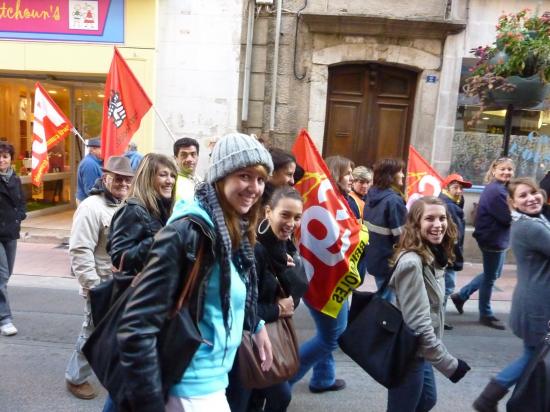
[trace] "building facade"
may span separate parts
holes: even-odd
[[[116,45],[154,103],[135,137],[140,152],[158,151],[171,154],[173,140],[187,135],[200,141],[199,173],[206,172],[210,141],[235,129],[260,136],[276,146],[290,149],[300,128],[306,128],[324,156],[339,154],[352,158],[356,163],[370,166],[381,157],[407,158],[410,143],[442,174],[458,171],[479,185],[489,162],[503,151],[503,108],[489,108],[475,127],[467,124],[479,103],[465,98],[461,88],[472,62],[471,47],[493,43],[498,15],[528,7],[540,14],[550,9],[550,1],[482,0],[413,0],[395,3],[382,0],[126,0],[51,0],[53,14],[47,16],[29,13],[40,2],[21,0],[6,0],[0,26],[0,139],[13,142],[17,153],[16,169],[23,179],[32,210],[59,204],[69,206],[74,202],[75,170],[84,153],[83,145],[72,135],[50,152],[50,168],[42,188],[30,188],[29,161],[32,142],[32,113],[34,82],[40,81],[86,139],[100,134],[104,81]],[[506,151],[518,161],[519,173],[540,178],[547,169],[550,115],[544,103],[536,107],[514,112],[512,135]],[[89,13],[97,13],[96,21],[86,22]]]

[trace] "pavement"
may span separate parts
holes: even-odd
[[[19,242],[14,272],[9,284],[10,300],[14,317],[19,333],[13,337],[0,337],[0,411],[18,412],[63,411],[101,411],[106,393],[101,388],[99,397],[90,401],[77,400],[67,392],[64,385],[64,370],[81,325],[83,300],[78,294],[78,282],[70,275],[68,250],[56,236],[54,243]],[[449,305],[447,320],[455,329],[446,333],[444,341],[450,352],[468,362],[473,369],[459,384],[453,384],[437,371],[438,402],[433,411],[470,411],[472,402],[491,376],[520,354],[523,343],[508,330],[498,331],[481,326],[477,321],[477,295],[465,304],[465,315],[460,315]],[[348,386],[344,391],[312,395],[308,389],[308,376],[293,387],[293,399],[288,412],[332,411],[342,409],[349,411],[384,411],[387,392],[338,349],[335,353],[337,376],[346,380]],[[508,318],[511,297],[515,284],[515,265],[506,265],[502,277],[497,280],[493,306],[496,314],[504,320]],[[305,306],[300,304],[295,315],[295,323],[300,341],[306,340],[315,333],[315,326]],[[464,285],[480,271],[482,265],[467,263],[457,279],[457,287]],[[362,289],[374,289],[372,278],[368,277]],[[59,223],[57,230],[68,230]],[[30,233],[34,229],[28,226]]]

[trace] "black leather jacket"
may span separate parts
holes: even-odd
[[[20,222],[26,218],[26,210],[25,199],[22,190],[20,178],[14,174],[9,179],[7,183],[2,179],[0,179],[0,240],[14,240],[20,238]]]
[[[300,300],[307,290],[308,282],[302,260],[297,250],[289,240],[288,242],[287,253],[292,256],[295,266],[285,268],[278,271],[272,263],[273,257],[270,253],[269,245],[265,246],[258,242],[255,246],[256,267],[258,276],[258,316],[267,323],[275,322],[279,317],[279,309],[277,303],[280,297],[279,283],[286,294],[293,297],[295,309],[299,305]]]
[[[107,251],[110,255],[113,266],[120,269],[121,256],[124,255],[123,268],[122,274],[128,276],[134,276],[141,271],[145,263],[150,249],[153,244],[153,238],[158,231],[166,224],[158,218],[150,214],[143,204],[134,198],[130,198],[124,206],[117,210],[112,219],[107,247]]]
[[[193,317],[197,318],[198,308],[202,307],[203,292],[214,258],[214,244],[216,237],[214,230],[199,217],[194,216],[177,220],[164,227],[156,236],[142,273],[143,277],[130,297],[119,325],[117,336],[119,344],[121,363],[126,373],[125,382],[128,392],[127,396],[134,410],[155,412],[164,410],[164,401],[162,390],[159,360],[156,348],[157,335],[180,294],[184,279],[191,270],[200,241],[206,240],[198,284],[189,305]]]

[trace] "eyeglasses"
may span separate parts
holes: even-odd
[[[114,176],[109,175],[107,176],[108,180],[110,177],[111,182],[118,184],[125,183],[131,184],[133,179],[133,177],[129,176],[118,175],[114,175]]]

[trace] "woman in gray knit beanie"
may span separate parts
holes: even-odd
[[[253,250],[256,224],[261,205],[260,201],[266,181],[273,168],[270,154],[258,141],[244,134],[232,133],[221,138],[214,147],[206,182],[197,186],[194,201],[181,201],[175,207],[167,226],[157,233],[139,282],[129,300],[118,330],[120,357],[125,366],[125,395],[133,411],[186,410],[231,412],[225,392],[230,371],[242,338],[243,326],[252,332],[262,360],[261,368],[265,371],[270,370],[272,359],[271,344],[262,320],[256,315],[257,281]],[[175,299],[183,288],[183,279],[188,279],[194,266],[198,267],[197,279],[192,286],[192,296],[188,302],[190,313],[195,314],[203,341],[198,347],[187,365],[181,365],[181,359],[167,359],[149,354],[161,329],[175,304]],[[163,358],[176,371],[180,366],[185,371],[175,384],[161,385],[158,358]],[[182,347],[178,353],[185,353],[187,349]],[[163,402],[169,393],[168,403]]]

